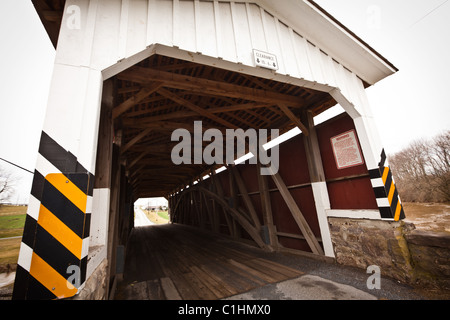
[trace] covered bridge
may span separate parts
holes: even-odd
[[[266,251],[288,251],[341,260],[346,255],[343,241],[375,232],[405,217],[371,113],[365,89],[398,71],[391,63],[314,2],[305,0],[32,0],[56,50],[54,70],[18,264],[14,293],[14,299],[44,299],[110,297],[126,253],[143,244],[128,241],[133,228],[133,204],[138,198],[167,197],[173,231],[185,224],[251,243]],[[316,126],[313,118],[339,103],[345,113]],[[264,144],[294,128],[301,129],[301,134],[266,151]],[[367,262],[383,264],[380,255],[355,249],[352,255]],[[236,141],[247,135],[243,150],[226,148],[226,135],[235,134]],[[249,151],[256,156],[238,165],[232,161]],[[349,226],[345,234],[339,231],[342,224]],[[355,220],[366,223],[354,228]]]

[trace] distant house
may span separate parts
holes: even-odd
[[[158,211],[160,207],[159,205],[157,206],[148,206],[144,209],[146,210],[151,211]]]

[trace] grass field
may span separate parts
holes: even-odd
[[[14,269],[17,262],[23,229],[24,226],[27,208],[26,206],[0,206],[0,272],[6,270],[8,265]],[[9,239],[12,237],[20,237],[18,238]]]
[[[169,220],[168,211],[160,211],[156,212],[148,210],[143,210],[144,214],[145,213],[149,220],[156,224],[164,224],[169,223]]]
[[[168,211],[160,211],[156,214],[159,214],[157,215],[164,219],[169,220]]]

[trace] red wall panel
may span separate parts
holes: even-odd
[[[365,164],[343,169],[338,169],[334,155],[330,138],[355,129],[353,121],[348,115],[342,114],[316,127],[319,145],[332,209],[377,209],[375,197]],[[302,134],[281,144],[279,148],[279,173],[290,190],[291,194],[304,216],[316,237],[320,237],[320,230],[312,190],[305,151]],[[300,230],[284,200],[269,175],[268,179],[272,208],[273,220],[278,232],[301,235]],[[262,209],[256,167],[247,163],[236,166],[246,187],[261,224],[263,225]],[[311,251],[305,240],[288,237],[280,236],[279,241],[284,247],[307,251]],[[229,199],[230,195],[229,173],[228,169],[216,175],[223,188],[225,201]],[[228,234],[225,217],[221,212],[221,232]],[[240,195],[238,203],[241,208],[246,209],[243,199]],[[243,238],[251,239],[243,229],[242,234]],[[200,183],[207,187],[210,179]],[[241,193],[237,188],[237,194]]]

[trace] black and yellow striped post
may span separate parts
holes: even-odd
[[[395,222],[406,218],[401,201],[392,175],[392,172],[388,166],[385,166],[386,160],[386,155],[383,149],[381,156],[381,160],[379,164],[379,168],[374,169],[369,171],[370,176],[382,219],[394,219]]]
[[[64,149],[43,132],[39,152],[40,159],[37,164],[32,188],[30,204],[27,214],[18,263],[13,295],[13,299],[60,299],[74,296],[83,285],[86,277],[87,257],[90,223],[90,214],[88,210],[88,204],[92,197],[93,175],[88,172],[77,162],[75,157]],[[58,170],[59,172],[43,174],[48,169]],[[79,172],[66,172],[68,168]]]

